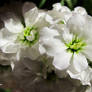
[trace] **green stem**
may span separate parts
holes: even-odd
[[[60,4],[61,2],[61,5],[63,5],[65,4],[65,0],[61,0]]]
[[[39,3],[39,8],[42,8],[46,1],[47,0],[41,0],[40,5]]]
[[[74,9],[73,8],[72,0],[66,0],[66,2],[68,5],[70,9]]]

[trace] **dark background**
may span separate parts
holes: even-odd
[[[41,1],[42,0],[0,0],[0,6],[3,6],[5,4],[9,4],[9,3],[18,1],[19,2],[25,2],[27,1],[34,2],[38,7]],[[46,0],[46,2],[44,6],[42,8],[52,9],[51,8],[52,4],[57,3],[55,2],[60,2],[62,0]],[[84,0],[78,0],[77,4],[75,6],[79,5],[80,7],[82,5]],[[89,0],[87,0],[87,1],[88,1]],[[66,3],[66,5],[67,5],[67,4]]]
[[[74,7],[79,6],[81,6],[85,8],[90,15],[92,15],[92,0],[77,0],[71,0],[73,6],[72,9],[74,9]],[[42,0],[0,0],[0,7],[5,6],[3,5],[8,4],[16,2],[24,2],[28,1],[33,2],[39,7],[40,4]],[[52,8],[52,4],[62,1],[60,0],[46,0],[45,4],[40,8],[51,9]],[[68,6],[66,2],[68,0],[63,0],[65,1],[65,5],[69,7],[70,8],[72,8]],[[74,3],[76,1],[75,5]]]
[[[9,3],[18,1],[19,2],[25,2],[27,1],[34,2],[38,7],[39,5],[41,1],[42,0],[0,0],[0,6],[3,6],[5,4],[9,4]],[[53,3],[60,2],[62,0],[47,0],[43,8],[51,8],[51,6]],[[74,6],[82,6],[84,2],[85,1],[89,2],[91,0],[77,0],[77,4]]]

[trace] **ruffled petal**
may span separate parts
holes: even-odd
[[[37,6],[33,3],[31,2],[25,2],[23,5],[23,9],[22,7],[23,11],[23,15],[31,9]]]
[[[19,47],[18,45],[11,42],[9,42],[6,44],[1,48],[4,53],[16,53],[18,51]]]
[[[26,26],[33,26],[34,23],[35,25],[36,19],[38,16],[38,10],[35,6],[35,8],[31,9],[27,12],[25,12],[24,17]]]
[[[59,36],[59,34],[57,30],[48,28],[49,27],[44,27],[40,32],[40,40],[46,40],[44,39],[54,38],[55,36]]]
[[[69,29],[69,31],[75,35],[77,35],[81,38],[85,40],[86,40],[91,37],[92,37],[91,35],[92,33],[91,29],[92,31],[92,25],[91,27],[92,22],[92,18],[89,16],[85,16],[78,14],[74,14],[69,20],[67,23],[67,25]]]
[[[53,56],[62,52],[63,49],[66,49],[65,45],[59,40],[57,39],[52,38],[48,39],[45,39],[40,42],[45,49],[46,49],[46,53],[51,56]]]
[[[72,78],[77,79],[81,81],[83,85],[91,85],[90,81],[92,80],[92,69],[88,67],[87,69],[81,72],[76,74],[74,73],[70,70],[67,71],[71,77]]]
[[[54,57],[53,64],[57,69],[62,70],[67,69],[69,67],[72,56],[72,54],[70,53],[68,53],[64,50],[62,50],[61,53],[55,55]]]
[[[56,12],[56,16],[57,16],[61,15],[61,19],[62,17],[66,22],[72,15],[72,13],[68,7],[64,6],[63,6],[59,3],[57,3],[53,5],[53,11]],[[55,17],[55,12],[54,15]]]
[[[37,29],[39,32],[43,27],[48,26],[49,26],[49,24],[46,20],[45,18],[47,14],[44,12],[39,11],[38,15],[35,20],[34,26],[38,28]]]
[[[71,12],[69,8],[65,6],[61,6],[61,4],[59,3],[57,3],[53,5],[53,9],[61,12]]]
[[[76,72],[81,72],[85,70],[88,66],[87,60],[85,56],[79,53],[80,54],[74,54],[72,63],[74,68],[75,68]]]
[[[17,34],[12,33],[7,30],[6,28],[2,28],[0,31],[0,39],[2,40],[13,41],[17,39]]]
[[[77,13],[83,15],[87,15],[87,14],[86,10],[82,7],[76,7],[73,12],[73,13]]]
[[[18,33],[22,32],[23,28],[23,26],[20,20],[18,19],[20,18],[18,18],[13,14],[10,13],[10,14],[7,15],[10,15],[11,14],[11,17],[3,19],[2,19],[4,22],[5,26],[8,30],[9,32],[14,33]]]
[[[37,43],[31,47],[28,48],[28,47],[22,49],[21,54],[21,56],[26,57],[32,60],[36,60],[40,55],[39,48],[39,44]],[[26,52],[28,53],[25,53]]]
[[[4,39],[0,39],[0,48],[6,45],[9,41]]]
[[[88,45],[84,48],[82,52],[86,57],[88,59],[91,61],[92,61],[92,45],[90,45],[92,44]]]

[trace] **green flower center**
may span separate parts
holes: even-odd
[[[33,27],[26,27],[23,31],[23,32],[18,35],[18,40],[22,43],[26,45],[31,46],[37,42],[39,38],[39,33],[37,32],[37,28]]]
[[[65,44],[67,47],[67,51],[71,52],[72,53],[79,53],[82,49],[83,51],[83,49],[86,45],[86,44],[83,40],[79,39],[76,35],[72,40],[71,42]]]

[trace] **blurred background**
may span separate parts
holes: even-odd
[[[66,5],[67,6],[71,9],[72,9],[77,6],[81,6],[85,8],[90,15],[92,15],[92,0],[0,0],[0,4],[1,8],[3,5],[12,3],[17,2],[23,2],[28,1],[33,2],[40,8],[51,9],[52,8],[52,4],[59,2],[61,2],[62,5]]]

